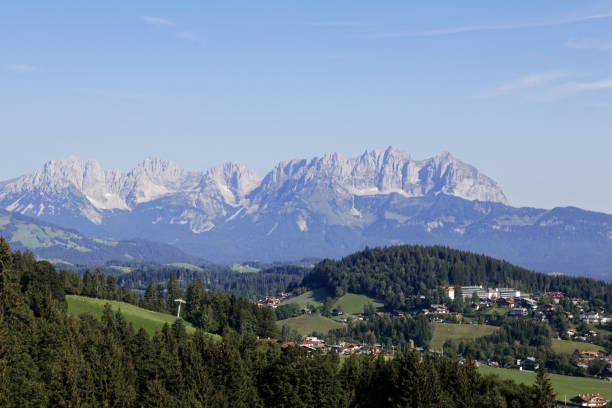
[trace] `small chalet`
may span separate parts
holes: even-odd
[[[430,313],[437,314],[448,314],[448,309],[445,305],[441,304],[432,304],[430,307]]]
[[[530,313],[529,312],[526,308],[518,307],[517,308],[513,308],[508,314],[510,316],[526,316]]]
[[[527,357],[527,358],[521,361],[520,364],[520,370],[524,370],[523,369],[535,371],[539,368],[539,364],[535,358],[536,357]]]
[[[510,299],[503,298],[500,298],[496,301],[499,306],[512,308],[516,305],[515,304],[514,300]]]
[[[599,313],[593,311],[585,314],[580,314],[580,320],[588,324],[599,324],[601,319]]]
[[[579,394],[577,398],[573,399],[581,406],[586,407],[605,407],[608,401],[603,395],[599,394]]]

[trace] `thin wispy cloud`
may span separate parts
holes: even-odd
[[[563,43],[564,47],[575,49],[582,49],[586,50],[590,49],[604,51],[612,51],[612,41],[607,42],[597,39],[589,38],[584,39],[570,39]]]
[[[573,16],[537,21],[510,23],[458,26],[460,27],[450,27],[421,31],[404,31],[367,34],[362,36],[364,38],[375,39],[413,37],[431,37],[482,31],[502,31],[553,26],[577,23],[587,21],[612,18],[612,12],[607,12],[603,13]]]
[[[174,22],[168,19],[164,18],[157,17],[151,16],[144,16],[143,15],[142,20],[149,24],[153,25],[162,26],[173,26]]]
[[[553,83],[568,76],[567,72],[559,71],[549,71],[551,72],[534,73],[522,76],[521,77],[503,84],[497,87],[497,93],[505,93],[516,90],[536,87]]]
[[[34,72],[38,70],[38,68],[34,66],[30,65],[22,64],[7,64],[5,67],[8,71],[21,73]]]
[[[604,90],[608,89],[612,89],[612,78],[606,78],[601,80],[586,82],[570,82],[562,85],[562,89],[572,92],[591,91]]]

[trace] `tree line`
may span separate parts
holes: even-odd
[[[366,355],[349,357],[342,363],[337,355],[310,353],[299,347],[282,348],[275,344],[257,342],[257,329],[249,319],[243,320],[246,309],[234,305],[232,316],[232,302],[241,303],[238,299],[221,302],[228,312],[218,316],[229,318],[219,342],[201,330],[189,335],[180,319],[150,337],[145,330],[135,331],[120,313],[106,306],[101,319],[86,313],[77,318],[68,316],[62,279],[51,264],[12,252],[4,240],[0,238],[0,391],[0,406],[5,407],[256,407],[363,407],[378,406],[401,407],[552,407],[549,403],[554,397],[545,373],[541,375],[542,381],[530,387],[479,375],[473,363],[434,356],[421,357],[409,351],[389,360]],[[199,299],[187,313],[192,319],[214,300],[208,301],[196,282],[185,295]]]
[[[368,248],[337,261],[329,259],[323,260],[302,280],[302,285],[310,289],[324,287],[337,298],[348,292],[368,295],[383,300],[388,310],[402,309],[409,310],[422,306],[422,296],[430,300],[440,296],[438,291],[441,286],[480,285],[487,287],[513,287],[523,291],[534,292],[560,291],[571,297],[578,297],[586,299],[596,299],[609,310],[612,306],[612,284],[588,278],[546,274],[534,272],[491,257],[439,246],[404,245],[372,249]]]

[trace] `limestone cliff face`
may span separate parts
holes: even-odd
[[[496,183],[471,166],[465,164],[446,153],[421,161],[412,160],[409,155],[399,150],[391,148],[384,151],[373,150],[355,158],[349,158],[337,153],[310,160],[296,160],[278,165],[261,181],[241,164],[228,163],[205,172],[187,171],[179,168],[171,162],[149,157],[128,173],[117,170],[106,170],[96,161],[84,161],[75,157],[47,162],[43,167],[0,186],[0,206],[7,210],[31,216],[59,216],[82,217],[95,224],[102,224],[105,216],[114,211],[133,211],[140,205],[162,199],[174,208],[172,217],[156,221],[189,225],[194,233],[211,230],[220,219],[234,216],[242,208],[245,213],[254,214],[272,204],[288,208],[294,207],[292,200],[305,200],[316,191],[316,200],[324,199],[335,206],[336,218],[342,219],[344,210],[349,216],[354,210],[352,204],[355,196],[383,195],[397,193],[407,197],[416,197],[434,194],[446,194],[470,200],[506,203],[506,198]],[[305,207],[315,211],[322,205],[317,201]]]

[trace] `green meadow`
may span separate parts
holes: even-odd
[[[66,298],[68,305],[68,314],[74,316],[78,316],[84,313],[90,313],[100,318],[103,312],[105,304],[110,304],[114,312],[120,310],[123,317],[134,326],[136,330],[143,328],[152,336],[156,331],[160,331],[165,323],[170,325],[176,321],[178,317],[167,314],[150,311],[127,303],[72,295],[67,295]],[[188,333],[193,333],[196,329],[189,323],[184,321],[185,326]],[[220,336],[213,335],[217,338]]]
[[[552,339],[552,348],[555,353],[559,353],[572,354],[576,350],[581,351],[602,351],[606,352],[604,348],[598,345],[583,342],[564,340],[556,339]]]
[[[565,396],[569,401],[580,393],[600,393],[609,399],[612,399],[612,383],[608,381],[591,378],[578,377],[549,374],[558,401],[564,401]],[[486,366],[482,366],[478,368],[481,374],[493,374],[502,379],[512,380],[518,383],[522,383],[527,385],[531,385],[535,383],[536,373],[529,371],[522,371],[510,369],[496,368]]]
[[[280,328],[285,325],[297,331],[301,336],[307,336],[314,332],[322,333],[326,333],[330,330],[344,326],[343,324],[317,314],[307,314],[279,321],[277,321],[277,326]]]
[[[374,299],[365,295],[360,295],[351,293],[347,293],[347,294],[339,298],[333,306],[333,308],[337,308],[339,304],[342,305],[344,315],[351,315],[360,314],[364,312],[364,305],[369,302],[372,302],[376,309],[376,311],[384,311],[384,304],[380,301]]]
[[[308,291],[298,296],[290,298],[280,304],[296,303],[301,309],[305,308],[309,304],[318,307],[322,305],[325,300],[329,295],[326,288],[319,288],[312,291]]]
[[[473,341],[477,338],[491,334],[499,328],[493,326],[474,324],[459,324],[437,323],[433,323],[433,336],[430,342],[430,348],[436,350],[442,349],[444,343],[448,338],[456,343]]]

